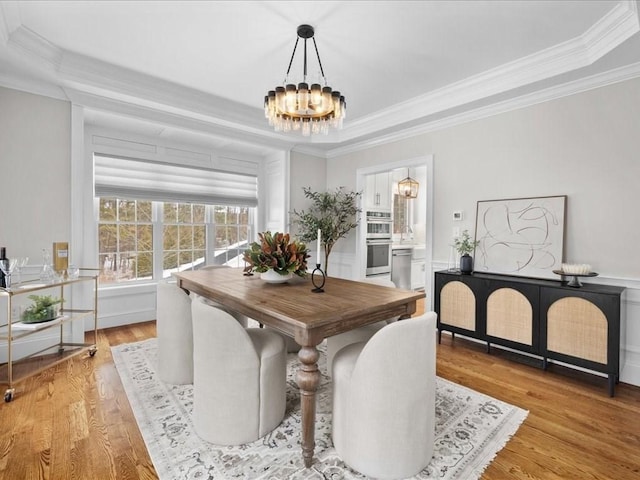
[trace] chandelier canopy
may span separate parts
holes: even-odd
[[[409,175],[409,171],[407,168],[407,177],[399,182],[398,183],[398,194],[407,198],[417,198],[418,192],[419,184],[416,180],[412,179]]]
[[[342,122],[346,114],[346,104],[344,96],[327,85],[327,81],[322,66],[314,35],[314,27],[305,24],[297,27],[297,38],[286,75],[283,84],[268,92],[264,100],[265,116],[276,131],[286,132],[300,130],[303,136],[320,133],[327,135],[329,131],[329,127],[342,128]],[[307,39],[312,39],[321,73],[324,86],[314,82],[310,87],[307,81]],[[303,76],[302,81],[297,86],[289,81],[289,74],[295,55],[298,43],[301,37],[304,41],[304,49]]]

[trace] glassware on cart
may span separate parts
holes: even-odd
[[[14,270],[17,264],[17,260],[16,258],[0,262],[0,269],[4,273],[5,277],[5,285],[8,290],[11,285],[11,277]]]
[[[27,265],[29,258],[30,257],[19,257],[15,260],[17,260],[16,268],[17,278],[17,283],[21,283],[22,281],[22,269]]]
[[[45,283],[49,283],[55,280],[55,273],[53,270],[51,263],[51,256],[48,250],[43,249],[43,263],[42,268],[40,274],[40,280]]]
[[[67,275],[69,279],[77,279],[79,276],[80,269],[79,271],[79,269],[76,265],[70,264],[67,270]]]

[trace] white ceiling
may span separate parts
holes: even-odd
[[[565,94],[640,75],[640,25],[637,0],[505,1],[275,1],[0,1],[0,81],[2,85],[68,99],[85,107],[88,123],[227,150],[261,155],[274,149],[291,148],[327,154],[411,132],[455,118],[484,114],[496,105],[515,104]],[[330,85],[345,95],[349,110],[344,129],[325,137],[302,138],[299,133],[278,134],[268,126],[261,107],[265,93],[283,81],[296,37],[296,27],[304,22],[314,26],[322,64]],[[291,70],[293,82],[301,81],[302,63],[300,47]],[[309,78],[315,80],[319,71],[312,46],[309,51]]]

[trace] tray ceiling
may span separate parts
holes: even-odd
[[[582,90],[612,81],[640,74],[640,47],[637,1],[478,1],[394,1],[226,2],[129,1],[125,2],[42,1],[0,2],[0,84],[68,99],[86,107],[88,122],[115,128],[123,116],[128,129],[228,149],[244,149],[251,153],[288,148],[330,153],[412,131],[540,92],[556,95],[571,93],[568,84]],[[299,133],[279,134],[272,131],[263,116],[262,101],[267,91],[282,83],[296,37],[296,26],[307,22],[315,27],[317,44],[329,84],[347,97],[348,113],[344,129],[325,137],[302,138]],[[301,81],[301,54],[292,67],[293,81]],[[309,79],[317,79],[317,65],[309,59]]]

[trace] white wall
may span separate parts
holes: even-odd
[[[0,206],[0,246],[5,246],[9,257],[29,256],[31,264],[42,264],[42,248],[51,251],[53,241],[70,242],[71,199],[70,194],[71,177],[70,173],[71,137],[71,105],[67,102],[0,87],[0,177],[2,184]],[[14,344],[15,352],[20,355],[37,350],[45,344],[55,343],[58,333],[52,329],[47,332],[36,334]],[[5,322],[6,305],[1,304],[0,322]],[[5,346],[0,348],[0,361],[6,361]],[[17,301],[29,303],[22,295]],[[69,246],[72,255],[74,246]],[[38,272],[39,268],[29,270]]]
[[[0,246],[6,246],[9,257],[29,256],[32,262],[41,263],[43,247],[51,251],[53,241],[70,241],[70,205],[71,105],[67,102],[0,87],[0,177],[2,181],[2,220],[0,224]]]
[[[297,228],[292,222],[291,212],[295,210],[299,212],[308,209],[312,202],[304,196],[303,187],[307,187],[314,191],[324,191],[326,184],[326,159],[310,155],[297,152],[291,152],[289,195],[290,201],[287,224],[287,230],[294,235],[297,233]],[[315,254],[317,246],[317,241],[307,245],[311,256],[308,260],[308,266],[313,267],[316,260]]]
[[[356,170],[362,167],[432,153],[434,157],[434,269],[446,268],[453,224],[450,216],[455,209],[464,211],[465,219],[460,226],[474,232],[476,201],[483,200],[564,194],[568,196],[565,244],[565,260],[588,263],[602,275],[593,282],[628,286],[622,328],[627,330],[622,352],[626,359],[622,372],[622,381],[640,385],[640,262],[636,260],[637,245],[640,241],[640,223],[638,219],[638,180],[640,176],[640,78],[429,133],[409,139],[329,159],[327,167],[327,187],[346,185],[355,189]]]

